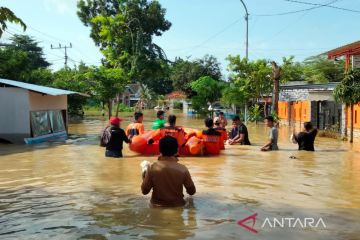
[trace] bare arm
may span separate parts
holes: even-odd
[[[196,192],[196,188],[193,182],[190,174],[189,171],[186,171],[185,173],[184,186],[186,190],[189,195],[194,195]]]
[[[145,178],[143,180],[141,187],[142,193],[145,195],[149,193],[153,187],[153,184],[151,178],[151,167],[148,167],[148,169],[145,174]]]

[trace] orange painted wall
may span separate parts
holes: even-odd
[[[310,101],[296,101],[298,102],[293,102],[291,109],[292,111],[292,120],[306,122],[306,121],[310,121],[311,110],[310,106],[311,107]]]
[[[287,120],[288,118],[288,102],[279,102],[278,105],[278,117],[281,119]]]
[[[360,129],[360,103],[354,105],[354,113],[353,117],[354,121],[354,128],[359,129]],[[350,112],[351,114],[350,107],[348,107],[347,110],[347,119],[350,120],[351,117]],[[350,127],[350,122],[349,120],[347,125],[348,127],[349,129]]]

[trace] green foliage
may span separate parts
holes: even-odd
[[[261,120],[262,120],[262,110],[260,106],[261,105],[255,104],[254,106],[250,107],[249,112],[249,120],[252,122],[257,122]]]
[[[264,95],[268,95],[272,91],[271,68],[265,59],[262,59],[254,61],[248,61],[244,58],[240,58],[240,56],[229,56],[227,59],[229,62],[228,68],[231,73],[231,82],[225,88],[223,92],[223,96],[222,101],[228,105],[233,104],[240,105],[244,105],[252,99],[258,99]]]
[[[134,108],[126,106],[126,105],[122,103],[118,103],[117,110],[118,108],[119,112],[133,112],[134,110]]]
[[[51,85],[53,87],[84,93],[90,93],[90,88],[83,74],[75,69],[63,68],[53,74],[53,81]],[[83,110],[83,106],[87,103],[87,98],[83,96],[73,95],[68,95],[68,110],[69,114],[74,115],[81,115]]]
[[[291,56],[287,58],[285,57],[283,57],[283,61],[281,67],[281,83],[286,83],[290,81],[299,81],[303,80],[303,67],[301,63],[297,62],[294,61],[294,56]]]
[[[91,35],[90,35],[105,57],[105,66],[113,68],[121,68],[132,82],[140,81],[156,91],[162,92],[161,86],[168,86],[164,64],[166,64],[166,57],[162,49],[152,41],[154,36],[160,36],[171,27],[171,23],[165,19],[165,10],[158,1],[136,0],[119,1],[117,0],[80,0],[78,3],[78,15],[80,19],[85,25],[91,27]],[[159,85],[153,83],[159,82]],[[164,91],[172,91],[168,89]]]
[[[28,36],[24,35],[14,35],[11,39],[11,45],[4,48],[0,48],[0,77],[20,81],[37,84],[47,84],[51,82],[50,70],[44,69],[51,65],[45,60],[42,48],[38,46],[38,42],[37,42],[32,38]]]
[[[173,108],[176,109],[182,109],[183,108],[183,104],[184,103],[180,102],[175,101],[173,105]]]
[[[108,68],[102,66],[98,67],[91,68],[88,72],[83,75],[90,84],[91,94],[100,101],[103,102],[107,102],[116,97],[117,94],[123,92],[125,88],[126,84],[128,84],[128,79],[122,69],[116,69]]]
[[[318,56],[312,57],[306,59],[303,64],[304,66],[304,76],[306,81],[312,83],[319,83],[336,82],[340,82],[344,77],[344,61],[342,60],[338,61],[334,61],[328,60],[326,56],[322,55]]]
[[[209,76],[204,76],[195,81],[190,84],[192,89],[196,94],[197,95],[192,98],[192,105],[195,110],[200,110],[205,107],[207,107],[208,102],[209,103],[213,103],[221,98],[221,92],[224,85],[222,81],[220,81],[216,80]]]
[[[172,80],[174,88],[177,90],[182,91],[186,93],[188,97],[193,97],[194,93],[191,87],[191,82],[192,82],[204,76],[209,76],[216,80],[220,80],[222,76],[221,75],[220,64],[217,59],[213,56],[209,55],[206,55],[202,58],[194,61],[184,60],[180,58],[175,59],[175,61],[172,65],[171,69],[170,78]]]
[[[19,18],[9,9],[5,7],[0,7],[0,38],[5,30],[7,29],[7,22],[18,24],[22,27],[24,31],[26,30],[26,26],[24,22]]]
[[[275,112],[271,112],[270,116],[272,116],[274,120],[275,123],[280,121],[280,119],[277,113]]]
[[[360,102],[360,70],[355,70],[347,73],[344,78],[340,83],[334,90],[334,95],[337,101],[340,101],[344,103],[349,105],[354,104],[358,102]]]

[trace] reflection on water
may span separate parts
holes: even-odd
[[[232,239],[360,239],[360,145],[351,146],[346,143],[331,139],[319,138],[316,144],[317,152],[298,152],[295,145],[289,143],[288,130],[284,127],[280,129],[279,152],[260,152],[259,148],[266,138],[266,130],[263,125],[249,127],[251,146],[228,146],[226,151],[219,157],[197,158],[182,158],[181,162],[188,166],[197,187],[197,193],[192,199],[194,203],[185,208],[163,209],[149,208],[149,196],[142,196],[140,190],[141,179],[139,163],[146,158],[124,149],[125,159],[105,159],[103,149],[98,146],[96,136],[105,125],[103,119],[89,119],[70,125],[70,132],[80,138],[66,143],[50,143],[33,146],[0,146],[0,239],[117,239],[121,238],[134,239]],[[260,229],[258,235],[250,232],[236,224],[237,221],[254,213],[259,213],[259,222],[267,217],[311,216],[322,217],[328,224],[328,229],[308,229],[304,230],[284,229]],[[201,128],[203,124],[201,120],[181,118],[179,124],[184,126]],[[131,118],[129,114],[124,116],[125,126]],[[149,128],[151,119],[147,119],[145,125]],[[147,157],[146,160],[155,161],[156,157]],[[255,226],[258,230],[262,224],[258,222]]]

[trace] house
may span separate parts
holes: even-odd
[[[333,95],[333,91],[338,83],[316,84],[307,84],[304,82],[290,82],[289,84],[283,85],[280,88],[278,111],[278,115],[281,120],[281,122],[290,126],[298,126],[302,128],[302,123],[309,121],[310,122],[319,129],[326,129],[331,128],[337,131],[340,131],[342,123],[342,104],[335,101]]]
[[[56,138],[67,138],[68,119],[67,104],[67,95],[74,94],[83,95],[75,92],[31,84],[10,80],[0,79],[0,138],[4,141],[17,142],[36,143]]]
[[[129,84],[125,87],[125,91],[118,97],[120,97],[120,101],[125,105],[129,107],[133,107],[140,101],[141,97],[141,88],[140,84]]]
[[[352,43],[336,48],[325,53],[328,57],[328,59],[333,59],[335,60],[339,58],[345,58],[345,71],[349,70],[350,68],[354,69],[356,68],[360,69],[360,40]],[[353,133],[355,137],[360,138],[360,102],[354,105],[353,114],[353,119],[354,129]],[[343,108],[344,112],[342,122],[342,134],[347,136],[350,132],[351,108],[344,106]]]

